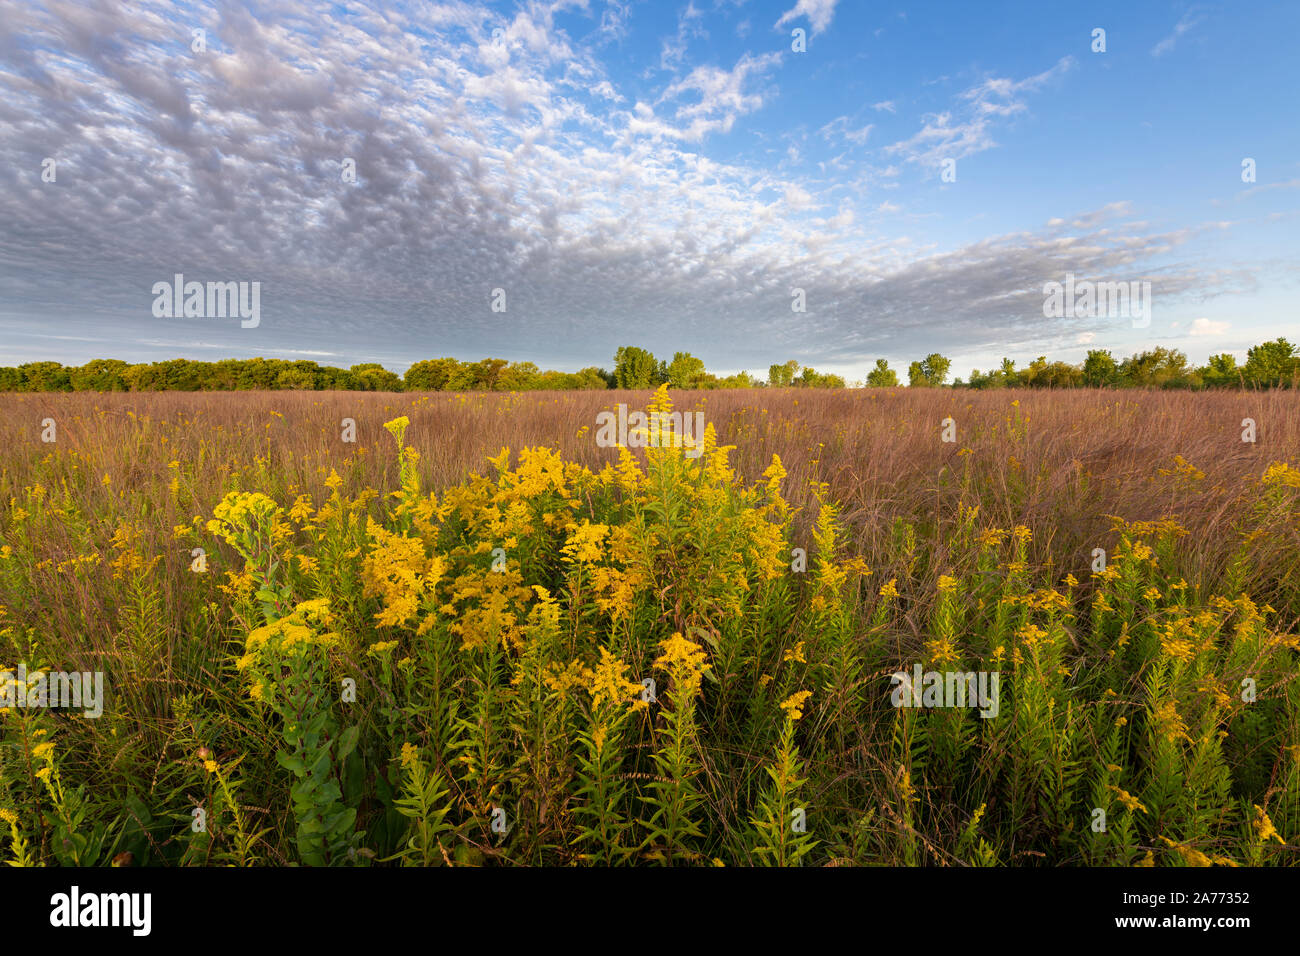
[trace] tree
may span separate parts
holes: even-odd
[[[1153,350],[1142,352],[1125,359],[1119,366],[1120,376],[1125,385],[1136,387],[1179,387],[1188,385],[1187,356],[1181,351],[1158,347]]]
[[[1119,369],[1110,351],[1101,349],[1093,349],[1088,352],[1082,370],[1083,384],[1092,387],[1108,387],[1117,384],[1119,379]]]
[[[919,362],[912,362],[909,367],[909,386],[914,387],[940,387],[946,379],[951,363],[949,359],[937,353],[932,353]]]
[[[536,364],[530,361],[509,363],[502,371],[498,383],[499,389],[503,391],[518,391],[531,390],[537,388],[541,373]]]
[[[1079,367],[1060,361],[1055,361],[1045,365],[1037,371],[1033,385],[1037,387],[1056,388],[1064,388],[1079,387],[1083,381],[1082,371]]]
[[[125,361],[110,359],[95,359],[78,368],[69,369],[71,386],[76,391],[126,391],[128,387],[124,375],[128,365]]]
[[[867,374],[867,386],[872,387],[897,387],[899,383],[896,372],[890,368],[886,360],[882,358],[876,360],[875,368]]]
[[[1248,350],[1247,359],[1243,372],[1245,379],[1256,386],[1266,387],[1284,384],[1292,384],[1300,370],[1300,358],[1295,357],[1295,347],[1284,338],[1280,338],[1273,341],[1263,343]]]
[[[780,365],[773,364],[769,367],[768,384],[772,387],[790,387],[796,374],[800,367],[799,363],[793,360],[789,360]]]
[[[666,375],[668,383],[674,388],[684,389],[700,387],[701,381],[707,374],[702,360],[686,352],[678,352],[674,354],[672,361],[666,368]]]
[[[350,385],[354,390],[394,392],[403,391],[403,382],[401,378],[378,363],[364,363],[355,365],[350,368]]]
[[[1230,353],[1222,353],[1209,356],[1208,364],[1199,370],[1202,381],[1208,387],[1223,387],[1236,386],[1241,384],[1243,370],[1237,365],[1236,357]]]
[[[72,391],[72,386],[68,369],[56,362],[36,362],[23,364],[19,368],[23,375],[23,390],[29,392]]]
[[[828,373],[817,373],[812,367],[804,367],[799,377],[791,383],[797,387],[845,388],[845,380],[840,376]]]
[[[439,359],[423,360],[412,364],[407,370],[404,376],[405,391],[438,391],[445,390],[449,381],[461,364],[456,358],[444,357]]]
[[[754,388],[758,383],[748,371],[741,371],[733,375],[728,376],[720,381],[719,387],[726,389],[737,388]]]
[[[276,379],[276,388],[287,390],[313,390],[315,385],[314,377],[309,371],[299,368],[287,368],[280,371]]]
[[[632,346],[625,346],[618,349],[615,355],[615,367],[614,374],[618,389],[646,389],[654,387],[658,378],[659,366],[653,354],[644,349]]]

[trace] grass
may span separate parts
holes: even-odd
[[[102,720],[11,710],[1,719],[0,806],[12,817],[9,858],[44,863],[575,863],[980,864],[1289,863],[1300,826],[1296,632],[1300,616],[1300,491],[1294,467],[1300,435],[1297,393],[881,390],[672,392],[678,410],[702,409],[730,456],[638,455],[640,477],[594,439],[597,412],[621,401],[644,408],[652,393],[444,394],[309,393],[1,395],[0,662],[106,673],[110,701]],[[990,721],[969,710],[890,707],[891,673],[925,669],[1002,672],[1003,706]],[[794,548],[807,551],[807,571],[791,571]],[[398,445],[385,423],[409,419]],[[1255,421],[1256,442],[1241,441],[1245,418]],[[355,420],[356,443],[343,442],[344,419]],[[540,445],[557,457],[517,456]]]

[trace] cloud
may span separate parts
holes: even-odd
[[[692,38],[707,38],[708,34],[702,24],[703,13],[690,0],[685,9],[678,14],[677,30],[675,36],[663,40],[661,49],[660,64],[661,69],[675,69],[682,61]]]
[[[0,0],[0,21],[28,42],[0,46],[0,299],[3,358],[34,354],[36,333],[104,339],[88,345],[131,359],[197,349],[212,355],[307,354],[400,367],[414,357],[491,355],[563,368],[609,363],[615,348],[635,340],[653,348],[688,348],[714,366],[766,367],[775,356],[851,362],[889,352],[931,352],[937,335],[952,350],[1006,342],[1054,342],[1080,333],[1078,322],[1042,318],[1042,284],[1069,271],[1098,278],[1157,280],[1161,301],[1231,287],[1249,278],[1228,268],[1211,273],[1170,263],[1193,230],[1163,232],[1132,220],[1122,204],[1058,215],[1059,222],[938,251],[909,235],[882,238],[874,226],[897,204],[845,204],[845,179],[794,176],[729,150],[725,160],[704,154],[701,143],[766,106],[779,54],[744,55],[729,68],[706,65],[656,83],[612,73],[596,54],[609,29],[597,12],[574,6],[557,26],[557,5],[525,2],[504,16],[458,2],[390,10],[344,4],[325,17],[307,0],[285,0],[260,20],[225,2],[178,11],[164,0],[96,6]],[[151,313],[151,286],[180,272],[193,281],[260,281],[262,321],[256,330],[222,319],[156,319]],[[1050,72],[1016,82],[988,80],[956,103],[961,123],[993,123],[1003,109],[1040,85]],[[870,185],[886,189],[902,163],[862,174]],[[190,27],[208,29],[207,53],[189,51]],[[807,290],[808,313],[791,316],[790,288]],[[40,159],[58,158],[57,183],[40,182]],[[491,312],[492,290],[506,293],[507,312]],[[344,179],[345,160],[355,161],[356,182]]]
[[[685,103],[676,108],[675,119],[690,122],[687,127],[677,129],[661,124],[649,123],[654,131],[696,142],[715,131],[729,132],[737,118],[760,109],[764,103],[764,94],[748,88],[750,81],[762,75],[780,62],[780,54],[770,53],[755,57],[747,52],[730,71],[713,66],[698,66],[685,77],[669,86],[659,98],[659,102],[698,97],[698,101]],[[650,122],[643,109],[641,118]]]
[[[821,127],[818,131],[827,142],[842,141],[848,141],[860,146],[865,144],[873,127],[872,123],[856,128],[851,128],[851,120],[846,116],[841,116]]]
[[[1173,29],[1172,33],[1157,43],[1150,51],[1152,56],[1159,57],[1173,50],[1174,47],[1179,39],[1203,20],[1203,15],[1194,8],[1186,13],[1178,22]]]
[[[1230,323],[1218,321],[1213,321],[1207,318],[1197,318],[1193,322],[1188,333],[1193,336],[1208,336],[1224,334],[1230,327]]]
[[[956,113],[949,111],[924,116],[922,129],[911,137],[885,147],[887,153],[900,155],[907,160],[927,167],[938,167],[943,160],[963,158],[994,147],[992,128],[995,120],[1008,118],[1026,111],[1025,95],[1041,89],[1051,81],[1068,72],[1076,64],[1072,56],[1066,56],[1049,69],[1018,81],[1005,78],[989,78],[959,94]]]
[[[873,104],[872,108],[878,111],[885,111],[891,113],[896,113],[896,104],[892,101],[882,101]]]
[[[825,31],[831,23],[838,0],[798,0],[796,6],[784,12],[773,27],[779,29],[789,22],[800,17],[807,17],[812,29],[812,35],[815,36]]]

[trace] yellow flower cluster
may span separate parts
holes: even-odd
[[[781,709],[784,711],[791,721],[797,721],[801,719],[803,715],[803,705],[812,694],[812,691],[799,691],[793,694],[780,704]]]
[[[674,682],[690,696],[699,688],[703,674],[711,669],[711,665],[707,663],[707,655],[702,646],[686,639],[681,633],[675,632],[672,637],[659,643],[662,653],[654,662],[655,667],[668,672]]]

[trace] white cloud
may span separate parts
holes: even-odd
[[[1207,318],[1202,317],[1194,320],[1188,333],[1193,336],[1203,336],[1220,335],[1227,331],[1230,327],[1230,322],[1213,321]]]
[[[816,36],[828,28],[832,20],[838,0],[798,0],[796,6],[782,14],[774,26],[778,29],[782,27],[787,23],[799,17],[807,17],[812,29],[812,35]]]
[[[962,114],[959,118],[949,111],[923,116],[923,128],[911,137],[885,147],[886,152],[901,155],[909,161],[930,167],[938,167],[943,160],[963,158],[993,147],[992,126],[995,119],[1013,116],[1028,109],[1022,96],[1040,89],[1050,81],[1069,71],[1075,63],[1073,57],[1066,56],[1049,69],[1018,81],[1005,78],[989,78],[960,94],[958,98]]]
[[[818,131],[827,142],[834,142],[837,138],[842,140],[851,142],[861,146],[865,144],[873,127],[872,123],[855,129],[850,127],[850,119],[846,116],[840,116],[821,127]]]
[[[1182,36],[1200,23],[1204,16],[1194,9],[1188,11],[1176,24],[1171,34],[1160,41],[1150,51],[1152,56],[1159,57],[1171,51]]]
[[[658,100],[662,102],[698,95],[698,102],[682,104],[675,112],[675,119],[691,121],[688,127],[674,130],[666,125],[660,125],[657,129],[687,140],[698,141],[713,131],[729,132],[737,118],[760,109],[764,102],[763,94],[746,88],[751,80],[761,76],[780,62],[780,54],[770,53],[755,57],[747,52],[730,71],[713,66],[698,66],[685,77],[669,86]]]
[[[844,178],[801,177],[745,159],[718,160],[695,145],[765,106],[771,91],[761,85],[781,56],[745,56],[729,70],[704,66],[662,85],[628,83],[592,54],[596,44],[556,27],[553,6],[524,2],[522,12],[494,18],[469,5],[414,5],[399,15],[346,4],[324,18],[305,0],[284,0],[260,24],[236,4],[208,12],[209,61],[196,66],[164,0],[95,7],[96,30],[78,28],[85,7],[0,0],[0,19],[26,42],[0,46],[5,122],[0,130],[0,348],[16,351],[8,333],[30,320],[35,331],[219,354],[324,354],[393,362],[436,354],[523,359],[570,368],[607,362],[632,329],[652,329],[654,339],[741,367],[795,354],[834,364],[881,355],[881,344],[925,354],[941,330],[945,347],[975,349],[994,342],[1067,341],[1079,327],[1042,318],[1042,283],[1063,274],[1132,276],[1154,259],[1166,264],[1189,235],[1116,220],[1115,206],[1045,225],[937,251],[922,238],[880,236],[879,219],[906,204],[846,198]],[[205,320],[161,321],[151,317],[149,289],[179,271],[193,280],[261,281],[262,322],[256,332]],[[1001,113],[977,108],[983,101],[1006,108],[1041,81],[983,83],[938,128],[994,122]],[[1161,300],[1233,286],[1240,274],[1189,269],[1160,277]],[[32,143],[60,143],[59,187],[33,203]],[[897,183],[901,163],[860,173],[865,186],[884,190]],[[790,287],[809,291],[808,325],[790,323]],[[489,291],[508,289],[509,322],[488,312]],[[356,159],[357,183],[340,180],[342,157]],[[492,45],[494,26],[510,34],[504,51]]]

